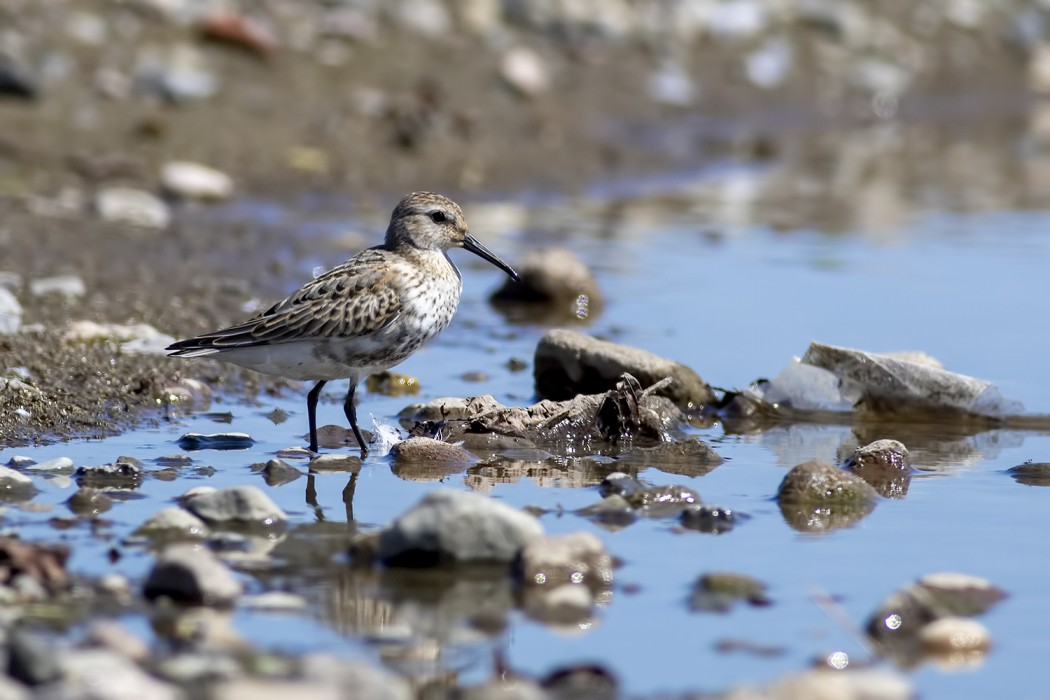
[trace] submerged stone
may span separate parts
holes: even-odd
[[[177,544],[169,547],[162,552],[144,583],[143,594],[149,600],[168,598],[176,602],[194,605],[229,605],[242,593],[242,586],[230,570],[209,549],[189,544]]]
[[[185,498],[185,508],[206,522],[216,524],[236,524],[268,527],[285,523],[289,517],[264,493],[254,486],[238,486],[223,489],[201,492]]]
[[[736,602],[742,601],[754,606],[766,606],[772,604],[765,593],[767,585],[752,577],[740,574],[724,572],[703,574],[695,584],[689,603],[690,609],[694,611],[717,612],[728,612]]]

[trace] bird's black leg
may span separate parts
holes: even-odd
[[[357,424],[356,411],[354,400],[355,393],[358,381],[351,379],[348,393],[344,403],[344,411],[361,449],[361,458],[367,456],[368,450],[367,445]]]
[[[309,424],[310,444],[309,448],[311,452],[318,452],[318,446],[316,424],[316,408],[322,388],[326,385],[326,380],[320,380],[308,394],[307,398],[308,418]]]

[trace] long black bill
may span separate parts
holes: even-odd
[[[512,267],[489,250],[472,236],[468,234],[464,237],[463,248],[489,262],[505,272],[515,281],[519,281],[519,277]]]

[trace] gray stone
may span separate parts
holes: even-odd
[[[7,493],[22,493],[31,492],[35,490],[32,478],[15,470],[5,466],[0,466],[0,492]]]
[[[71,512],[81,518],[93,518],[111,509],[114,501],[109,496],[95,488],[79,488],[67,501],[67,505]]]
[[[252,525],[271,526],[285,523],[288,518],[285,512],[272,501],[264,492],[253,486],[237,486],[194,495],[186,499],[185,506],[188,510],[208,523],[238,523]]]
[[[4,287],[0,287],[0,335],[8,335],[17,333],[20,327],[23,314],[23,308],[13,293]]]
[[[310,471],[334,471],[354,473],[359,472],[361,465],[361,461],[359,457],[350,455],[331,453],[327,453],[318,456],[312,459],[309,464]]]
[[[549,69],[543,57],[538,53],[526,47],[515,47],[507,51],[502,57],[500,63],[500,74],[505,83],[521,96],[528,97],[534,97],[549,90],[551,82]]]
[[[78,485],[99,488],[110,487],[124,489],[134,489],[141,485],[143,474],[142,463],[137,459],[121,456],[112,463],[93,466],[82,466],[77,468],[75,475]]]
[[[103,220],[116,223],[127,224],[143,228],[164,229],[171,224],[171,213],[169,207],[156,196],[146,191],[123,187],[113,187],[101,190],[96,196],[95,207],[99,215]]]
[[[36,297],[51,295],[56,295],[72,299],[81,298],[86,294],[86,287],[82,279],[76,275],[62,275],[32,280],[29,284],[30,293]]]
[[[26,469],[37,464],[35,460],[30,457],[22,455],[13,455],[8,461],[6,466],[15,469]],[[71,460],[69,465],[72,465]]]
[[[433,565],[443,562],[462,563],[478,562],[509,563],[517,556],[524,545],[543,534],[543,527],[535,517],[491,498],[472,493],[439,489],[428,494],[419,503],[380,532],[378,557],[390,564]]]
[[[148,661],[151,655],[149,644],[142,638],[120,623],[110,620],[96,620],[89,625],[85,635],[85,643],[91,646],[104,648],[117,653],[129,660],[136,663],[144,663]]]
[[[229,569],[209,550],[202,547],[188,544],[176,544],[165,549],[158,558],[144,585],[143,593],[147,599],[168,598],[177,602],[195,605],[229,605],[242,593],[242,585]]]
[[[203,520],[183,509],[175,506],[168,506],[157,512],[138,528],[137,533],[146,535],[157,534],[168,536],[173,534],[187,538],[202,539],[209,535],[209,529]]]
[[[972,663],[975,655],[980,655],[988,651],[991,646],[991,636],[989,630],[978,621],[960,617],[944,617],[930,623],[921,628],[918,635],[919,642],[924,652],[939,656],[947,656],[964,655],[967,662]]]
[[[477,457],[462,447],[435,439],[423,437],[412,437],[393,446],[391,453],[397,462],[417,462],[470,465],[478,461]]]
[[[628,373],[634,376],[644,388],[668,377],[673,381],[657,393],[671,399],[683,409],[698,408],[715,400],[714,392],[693,370],[682,364],[637,348],[596,339],[574,331],[556,329],[548,332],[539,342],[535,351],[534,372],[537,392],[541,397],[556,400],[570,399],[579,394],[593,394],[615,388],[623,373]]]
[[[136,75],[137,84],[144,89],[177,104],[189,103],[209,99],[217,93],[219,88],[219,81],[216,75],[209,69],[203,53],[191,45],[180,44],[163,53],[155,53],[143,57]]]

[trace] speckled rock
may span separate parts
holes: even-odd
[[[823,504],[848,504],[875,500],[878,496],[874,489],[861,478],[823,462],[812,460],[798,465],[790,470],[779,486],[777,495],[778,501],[790,503]]]
[[[579,394],[593,394],[613,389],[624,372],[633,375],[644,388],[670,376],[673,382],[658,393],[671,399],[681,408],[695,408],[712,402],[715,398],[713,391],[693,370],[680,363],[656,355],[641,349],[596,339],[575,331],[556,329],[548,332],[539,342],[535,351],[534,372],[537,393],[543,398],[558,400],[570,399]]]
[[[471,493],[439,489],[428,494],[418,504],[398,518],[380,532],[378,556],[387,563],[418,566],[435,565],[442,562],[459,563],[479,562],[509,563],[517,557],[523,545],[543,535],[543,528],[535,517],[489,497]]]
[[[478,458],[462,447],[431,438],[421,437],[412,437],[393,446],[391,453],[397,461],[412,462],[436,462],[468,465],[477,462]]]

